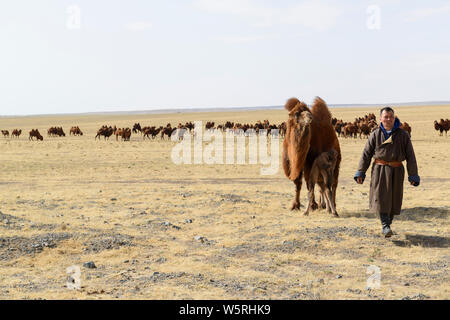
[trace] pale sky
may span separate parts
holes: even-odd
[[[283,105],[288,98],[295,96],[309,104],[318,95],[330,104],[406,102],[413,101],[450,100],[450,1],[350,1],[188,0],[184,1],[104,0],[1,0],[0,8],[0,115],[14,115],[164,109],[169,108],[202,107],[262,106]]]

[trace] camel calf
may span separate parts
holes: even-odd
[[[337,217],[339,216],[336,210],[333,199],[331,190],[334,180],[334,171],[336,166],[337,158],[338,154],[336,150],[332,149],[322,153],[314,160],[308,182],[308,197],[309,203],[307,208],[304,214],[308,215],[310,210],[312,210],[314,195],[314,187],[317,182],[320,185],[322,194],[324,195],[327,211]]]

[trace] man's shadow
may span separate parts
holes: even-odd
[[[450,208],[438,207],[416,207],[410,208],[402,209],[401,214],[394,217],[394,221],[414,221],[420,223],[426,222],[430,222],[430,218],[437,219],[441,219],[446,220],[450,215]],[[364,210],[360,210],[356,212],[346,212],[343,216],[343,218],[350,217],[362,217],[372,219],[379,219],[377,214],[366,209]]]
[[[406,234],[405,236],[405,240],[392,240],[393,244],[402,247],[408,247],[412,245],[433,248],[431,247],[438,248],[448,248],[450,244],[450,238],[446,237],[436,236],[431,236],[415,234],[414,235]]]
[[[447,219],[450,215],[450,208],[440,207],[416,207],[412,208],[407,208],[402,210],[400,216],[395,216],[394,220],[424,222],[428,222],[430,218],[441,219]]]
[[[402,210],[400,215],[395,217],[394,220],[401,221],[413,221],[419,223],[431,222],[430,218],[447,220],[450,214],[450,209],[445,207],[415,207],[413,208],[407,208]],[[416,234],[405,234],[405,240],[394,240],[392,241],[395,245],[404,247],[415,246],[443,248],[448,248],[450,245],[450,238],[443,236],[432,236]]]

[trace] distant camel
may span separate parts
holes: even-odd
[[[39,129],[32,129],[29,133],[29,140],[33,140],[33,136],[34,137],[38,140],[39,140],[43,141],[43,137],[42,136],[38,130]]]
[[[77,126],[72,126],[69,132],[70,136],[71,135],[73,134],[74,136],[79,135],[81,135],[82,137],[83,134],[79,127]]]
[[[401,123],[400,128],[404,130],[408,133],[409,137],[411,137],[411,129],[410,125],[406,122],[402,122],[404,123]]]
[[[20,134],[21,136],[22,130],[20,129],[14,129],[12,132],[11,137],[15,137],[19,138]]]
[[[444,130],[447,137],[447,132],[450,128],[450,120],[448,119],[445,120],[441,118],[439,122],[439,124],[435,119],[434,124],[435,130],[439,131],[440,133],[438,134],[442,137]]]

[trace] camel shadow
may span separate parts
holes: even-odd
[[[405,240],[392,240],[393,244],[402,247],[419,246],[432,248],[448,248],[450,244],[450,238],[446,237],[437,236],[417,235],[419,234],[414,235],[406,234],[405,236]]]

